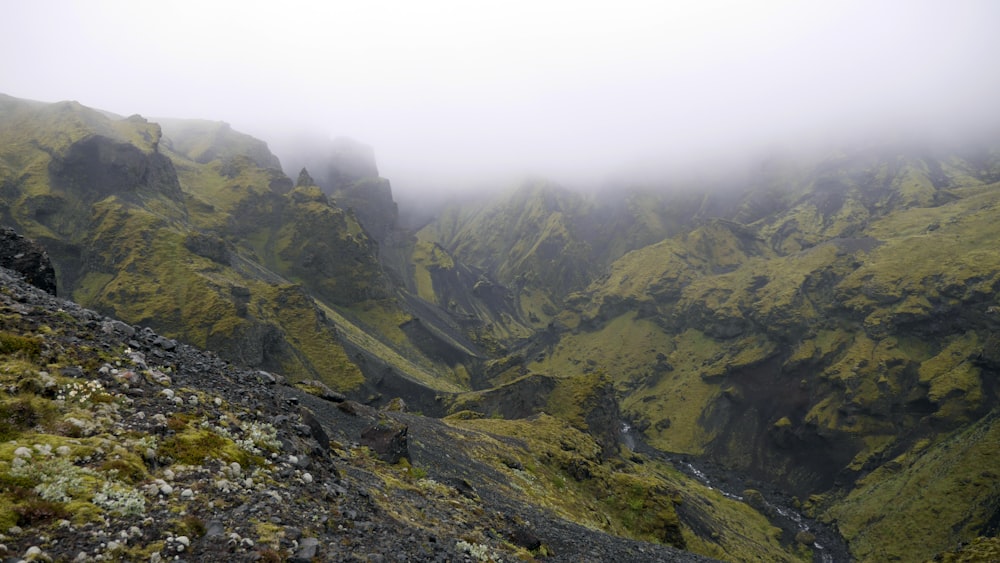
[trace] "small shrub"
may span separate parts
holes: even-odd
[[[0,403],[0,441],[7,441],[16,437],[20,432],[33,426],[37,423],[39,416],[37,412],[33,407],[30,398],[26,397],[22,397],[17,399]]]
[[[132,463],[124,459],[114,459],[105,461],[100,467],[100,470],[104,472],[111,472],[124,482],[135,484],[146,478],[146,472],[142,466]]]
[[[166,438],[162,443],[158,451],[162,455],[169,457],[176,462],[188,465],[200,465],[209,455],[216,455],[225,448],[227,440],[221,436],[208,431],[200,431],[196,432],[187,432]]]
[[[34,498],[30,498],[14,507],[14,511],[17,516],[17,524],[20,526],[27,526],[51,521],[57,519],[63,519],[68,517],[68,512],[63,504],[39,498],[37,495],[33,495]]]
[[[262,563],[281,563],[284,559],[278,552],[273,549],[269,547],[263,547],[258,553],[259,557],[258,561]]]
[[[0,354],[7,355],[20,355],[31,358],[37,358],[41,352],[41,344],[39,340],[34,338],[22,336],[16,334],[5,332],[0,332]]]
[[[64,459],[49,459],[39,462],[33,461],[29,463],[22,458],[15,458],[11,465],[9,473],[12,477],[32,479],[36,484],[33,491],[46,500],[56,502],[67,502],[74,496],[82,495],[86,488],[86,478],[94,475],[93,470],[77,466]]]
[[[187,426],[187,420],[181,416],[173,415],[168,418],[166,424],[167,428],[175,432],[180,432],[184,430]]]
[[[466,553],[476,560],[485,562],[491,560],[490,551],[488,546],[481,544],[468,542],[464,540],[460,540],[455,545],[456,549]]]
[[[185,516],[175,523],[173,527],[176,535],[184,535],[193,538],[199,538],[205,535],[207,529],[203,520],[192,514]]]

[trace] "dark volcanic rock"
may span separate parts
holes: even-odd
[[[5,227],[0,230],[0,266],[13,270],[23,275],[29,283],[55,296],[57,289],[55,272],[52,264],[44,248],[32,241],[16,233],[13,229]]]
[[[53,184],[73,193],[86,194],[86,198],[95,201],[111,195],[132,199],[141,191],[149,191],[163,195],[180,202],[184,197],[173,165],[169,158],[158,152],[146,153],[132,144],[120,142],[100,135],[95,135],[74,143],[62,154],[54,155],[49,170]]]
[[[216,236],[200,233],[192,233],[187,236],[184,243],[186,248],[197,255],[207,258],[217,263],[224,265],[229,265],[230,248],[224,240]]]
[[[361,444],[369,447],[377,454],[379,458],[388,463],[394,464],[404,457],[409,457],[407,438],[408,426],[391,419],[384,419],[362,431],[361,436]]]
[[[317,185],[315,181],[308,172],[306,168],[302,168],[297,179],[295,186],[298,187],[305,187]]]
[[[299,413],[304,425],[308,427],[310,436],[317,442],[320,447],[320,451],[326,451],[329,447],[330,439],[320,423],[309,408],[301,407]]]

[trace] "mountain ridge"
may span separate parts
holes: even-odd
[[[201,345],[217,347],[236,361],[286,374],[294,381],[316,380],[363,402],[381,406],[398,396],[427,413],[506,428],[508,417],[543,426],[548,415],[594,440],[602,455],[563,465],[561,474],[602,495],[622,478],[603,477],[606,466],[625,456],[623,424],[660,451],[690,456],[778,488],[809,515],[839,527],[856,559],[926,559],[994,530],[1000,493],[978,466],[1000,455],[984,438],[995,432],[997,326],[992,313],[1000,283],[1000,259],[988,246],[998,237],[990,213],[997,205],[998,145],[946,151],[913,143],[852,149],[808,160],[778,159],[729,177],[724,190],[704,191],[696,176],[679,185],[634,184],[588,197],[534,178],[515,191],[472,206],[458,202],[413,232],[404,230],[387,180],[355,175],[337,187],[296,185],[261,152],[267,145],[220,126],[199,123],[185,143],[176,142],[139,116],[118,120],[71,103],[44,105],[4,99],[0,120],[13,119],[0,153],[3,217],[50,247],[61,277],[77,297]],[[677,515],[685,543],[712,557],[736,558],[732,538],[719,540],[687,510],[702,501],[684,494]],[[785,536],[780,559],[819,558],[821,549]],[[761,527],[746,549],[774,554]],[[934,492],[915,491],[904,483],[934,481]],[[950,529],[929,515],[949,513]],[[894,501],[899,514],[880,512]],[[378,174],[372,164],[353,169]]]

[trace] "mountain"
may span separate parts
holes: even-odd
[[[993,211],[1000,201],[1000,138],[947,147],[911,141],[837,147],[824,153],[777,154],[750,167],[617,184],[589,195],[534,178],[506,193],[449,203],[416,223],[395,202],[368,146],[349,140],[324,141],[291,158],[294,182],[265,144],[222,123],[115,116],[69,102],[45,104],[0,97],[0,218],[44,246],[54,264],[60,294],[111,317],[217,353],[235,364],[282,375],[302,392],[295,396],[334,434],[345,424],[340,445],[360,439],[361,424],[319,397],[340,397],[372,425],[410,432],[408,464],[451,479],[458,470],[484,500],[483,490],[569,523],[727,560],[919,560],[970,557],[995,549],[1000,497],[997,478],[997,302],[1000,267]],[[371,414],[404,403],[419,414]],[[393,514],[412,519],[416,511],[400,498]],[[364,465],[380,475],[398,465]],[[442,522],[468,517],[450,512]]]
[[[0,101],[2,160],[2,215],[4,222],[45,245],[53,259],[62,293],[90,307],[148,325],[167,335],[219,351],[225,358],[301,378],[318,378],[337,389],[379,394],[378,385],[442,389],[455,388],[452,383],[428,373],[439,366],[419,353],[397,326],[408,317],[396,304],[377,256],[377,247],[351,210],[338,207],[316,186],[293,186],[263,142],[233,131],[223,123],[167,121],[167,127],[178,139],[164,138],[161,126],[138,116],[113,116],[72,103],[42,104],[4,97]],[[362,325],[386,326],[382,331],[366,330]]]
[[[493,212],[471,209],[424,229],[446,251],[480,261],[488,274],[520,288],[510,262],[481,261],[492,254],[535,269],[546,260],[548,274],[563,272],[560,260],[596,267],[573,278],[547,279],[550,325],[525,356],[526,370],[575,379],[603,369],[613,380],[625,419],[658,449],[707,457],[733,470],[780,486],[817,516],[838,525],[858,559],[919,559],[980,535],[994,536],[1000,511],[1000,491],[989,467],[996,465],[996,297],[1000,282],[1000,259],[990,244],[1000,238],[993,216],[999,201],[996,148],[969,148],[946,153],[917,146],[879,146],[851,150],[810,162],[775,162],[748,173],[739,190],[715,193],[705,207],[689,206],[700,186],[658,192],[670,204],[642,206],[647,220],[624,220],[638,228],[660,227],[654,244],[640,240],[627,252],[598,253],[585,233],[608,233],[612,224],[584,211],[586,202],[567,207],[526,188],[499,204],[509,239],[473,235],[469,230],[488,225]],[[608,248],[629,248],[620,231],[606,238]],[[552,246],[539,245],[539,232],[560,232]],[[658,211],[685,208],[671,220]],[[530,294],[520,302],[522,310],[535,304]],[[642,190],[622,198],[651,197]]]

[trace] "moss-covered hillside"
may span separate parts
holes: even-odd
[[[662,208],[647,203],[634,235],[580,212],[565,229],[566,208],[525,200],[525,190],[498,207],[539,225],[559,225],[567,239],[541,253],[537,235],[512,229],[480,239],[469,234],[501,212],[451,212],[421,233],[459,258],[479,244],[536,272],[535,279],[559,274],[562,256],[577,264],[580,248],[591,266],[609,258],[607,267],[582,274],[575,284],[556,284],[549,296],[574,288],[546,312],[551,322],[523,352],[524,371],[579,378],[602,370],[614,381],[624,416],[658,449],[697,455],[778,486],[798,497],[813,514],[837,523],[859,560],[920,560],[982,535],[995,535],[1000,506],[1000,492],[989,468],[1000,464],[1000,445],[991,438],[997,402],[1000,258],[994,247],[1000,236],[995,218],[1000,199],[1000,151],[987,148],[943,150],[890,146],[847,151],[821,159],[775,162],[746,176],[742,184],[706,204],[710,211],[665,223]],[[620,250],[600,254],[582,233],[585,224],[594,232],[619,233],[604,244]],[[488,273],[519,287],[506,262],[482,262]],[[689,206],[698,184],[656,196]],[[533,311],[530,293],[518,304],[526,314]],[[577,197],[574,209],[585,209],[588,202]],[[646,245],[653,231],[664,236]],[[648,195],[630,192],[624,200]]]
[[[364,378],[362,367],[391,382],[415,381],[416,387],[449,389],[463,369],[427,358],[398,327],[410,317],[397,304],[377,257],[377,248],[351,211],[338,207],[315,186],[293,186],[263,142],[213,122],[167,120],[174,138],[164,137],[160,126],[138,116],[122,119],[71,102],[43,104],[3,96],[0,100],[0,215],[5,223],[43,243],[53,260],[61,293],[89,306],[212,350],[243,364],[279,371],[293,378],[316,378],[339,390],[366,394],[377,393],[377,384]]]

